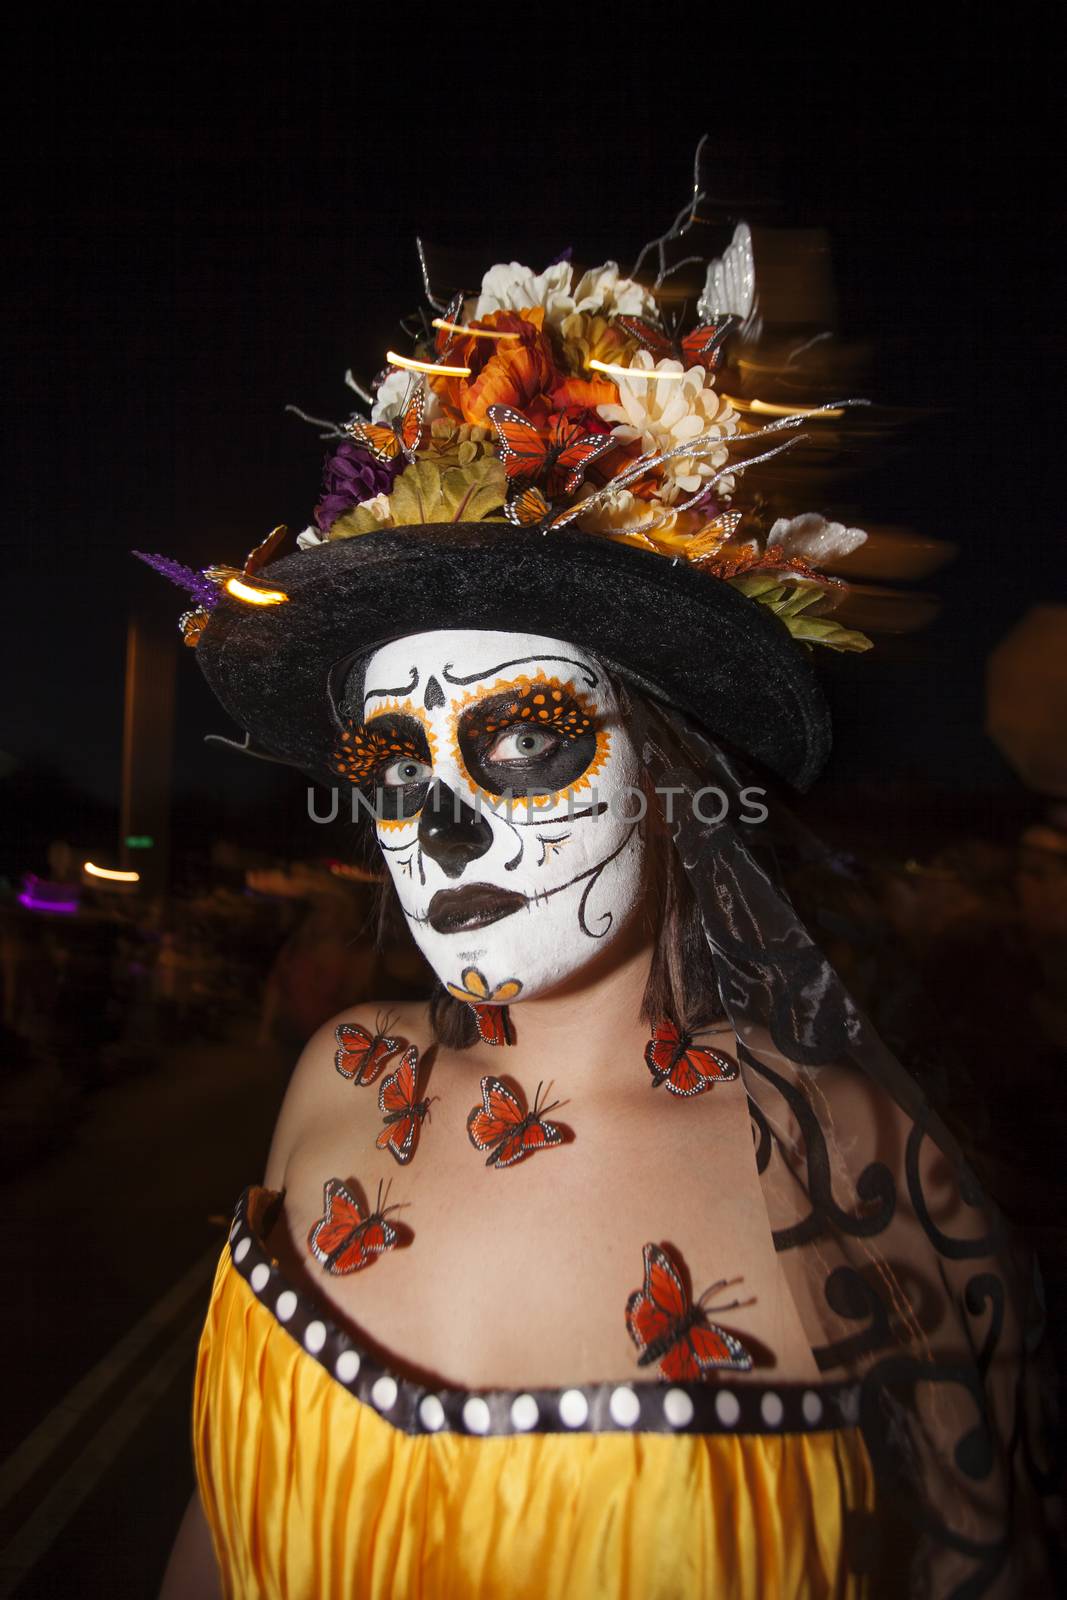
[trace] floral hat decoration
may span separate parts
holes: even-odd
[[[326,425],[334,444],[314,520],[284,557],[287,529],[278,528],[237,568],[220,564],[196,572],[164,556],[141,555],[195,598],[179,623],[218,698],[245,731],[242,750],[296,765],[324,782],[339,781],[337,673],[392,638],[443,627],[524,629],[574,641],[645,690],[679,708],[801,789],[809,784],[829,753],[829,717],[810,659],[813,645],[839,651],[865,650],[871,641],[834,617],[848,587],[822,570],[859,546],[867,535],[813,512],[774,516],[749,488],[748,471],[794,447],[807,420],[862,401],[840,401],[762,420],[739,411],[722,383],[730,343],[751,321],[755,297],[750,231],[741,223],[723,257],[712,260],[688,326],[671,318],[664,265],[653,282],[622,274],[613,260],[585,272],[561,258],[539,272],[515,261],[490,267],[477,294],[435,295],[420,245],[425,297],[409,352],[387,351],[387,366],[371,389],[346,376],[361,405],[345,423]]]

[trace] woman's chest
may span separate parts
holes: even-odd
[[[542,1387],[656,1376],[657,1367],[639,1368],[626,1307],[633,1293],[646,1291],[644,1245],[658,1245],[677,1267],[685,1295],[696,1298],[725,1279],[725,1287],[706,1301],[709,1317],[742,1341],[754,1358],[753,1377],[813,1378],[815,1366],[775,1255],[753,1155],[743,1088],[728,1084],[695,1102],[658,1101],[642,1113],[599,1107],[583,1119],[580,1105],[568,1106],[570,1139],[505,1169],[490,1166],[469,1141],[461,1095],[435,1103],[411,1164],[400,1167],[367,1136],[335,1123],[310,1131],[293,1150],[286,1176],[284,1219],[270,1239],[271,1251],[396,1366],[465,1388],[527,1384]],[[331,1272],[310,1252],[308,1237],[327,1214],[324,1185],[342,1178],[366,1215],[377,1205],[379,1182],[399,1242],[365,1268],[346,1274]],[[717,1317],[715,1307],[738,1302]]]

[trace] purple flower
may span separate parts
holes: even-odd
[[[187,590],[204,609],[211,610],[217,605],[220,595],[218,586],[205,576],[203,572],[196,571],[173,559],[161,555],[146,553],[134,550],[133,554],[177,585]]]
[[[315,523],[324,535],[338,519],[357,504],[383,493],[388,494],[401,465],[406,464],[401,456],[395,463],[380,463],[363,447],[354,442],[344,440],[332,456],[327,458],[324,465],[323,495],[314,512]]]

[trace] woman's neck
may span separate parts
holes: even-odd
[[[480,1071],[515,1076],[531,1099],[539,1081],[545,1082],[547,1099],[583,1097],[590,1091],[602,1097],[609,1088],[623,1093],[648,1086],[642,1056],[652,1028],[641,1013],[655,942],[643,919],[636,919],[630,930],[624,930],[599,958],[548,993],[525,1000],[509,1009],[515,1043],[504,1048],[478,1045],[468,1054],[477,1056]]]

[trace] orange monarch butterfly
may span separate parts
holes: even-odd
[[[469,1003],[476,1019],[479,1035],[482,1041],[490,1045],[499,1046],[514,1044],[514,1035],[507,1007],[503,1005]]]
[[[402,1048],[402,1041],[386,1035],[378,1023],[374,1035],[358,1023],[342,1023],[335,1029],[335,1036],[339,1047],[335,1054],[335,1067],[339,1074],[360,1086],[366,1086],[373,1082],[386,1062]]]
[[[473,1145],[480,1150],[490,1150],[485,1165],[506,1168],[538,1151],[563,1142],[563,1134],[557,1126],[542,1120],[545,1113],[555,1108],[560,1102],[545,1106],[539,1105],[540,1083],[533,1111],[525,1111],[516,1096],[497,1078],[488,1076],[481,1078],[482,1105],[472,1108],[467,1120],[468,1134]]]
[[[548,498],[573,494],[580,484],[589,465],[617,443],[610,433],[584,433],[580,425],[561,413],[554,417],[547,438],[527,416],[505,405],[497,404],[489,407],[486,413],[496,433],[507,477],[521,489],[532,482],[544,480]]]
[[[696,1381],[715,1369],[751,1370],[752,1358],[738,1339],[707,1319],[702,1302],[727,1286],[727,1279],[712,1285],[696,1303],[691,1303],[679,1272],[665,1250],[651,1242],[643,1245],[644,1286],[630,1295],[625,1310],[628,1331],[639,1352],[638,1366],[658,1364],[662,1377],[676,1381]],[[730,1310],[741,1303],[736,1301],[714,1309],[718,1312]]]
[[[357,420],[347,423],[347,431],[359,442],[363,444],[379,462],[393,463],[401,453],[409,463],[413,460],[422,438],[425,412],[425,391],[422,379],[414,382],[404,406],[396,419],[385,425]]]
[[[377,1148],[388,1150],[400,1164],[406,1164],[412,1159],[418,1143],[422,1121],[428,1113],[429,1099],[415,1100],[415,1093],[418,1064],[418,1051],[412,1047],[405,1051],[398,1068],[381,1082],[378,1103],[386,1124],[376,1139]]]
[[[688,1097],[702,1093],[718,1082],[732,1081],[738,1077],[739,1069],[735,1062],[713,1050],[693,1045],[690,1035],[680,1032],[672,1022],[665,1020],[657,1024],[653,1037],[646,1046],[645,1059],[653,1078],[652,1088],[664,1083],[672,1094]]]
[[[365,1217],[360,1205],[341,1179],[332,1178],[324,1184],[323,1217],[313,1225],[308,1235],[308,1250],[331,1275],[343,1275],[366,1268],[383,1252],[394,1247],[398,1237],[396,1228],[385,1220],[385,1212],[397,1207],[382,1208],[382,1187],[380,1183],[375,1210]]]
[[[669,359],[679,361],[686,370],[698,365],[708,371],[714,371],[720,363],[722,355],[722,344],[735,319],[731,317],[720,321],[699,326],[678,340],[663,333],[641,318],[625,315],[616,317],[614,321],[641,344],[656,360]]]

